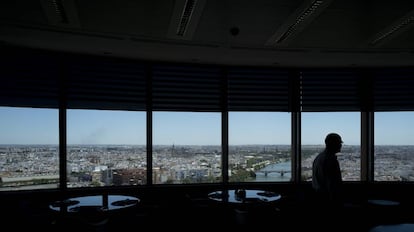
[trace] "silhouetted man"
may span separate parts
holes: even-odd
[[[340,167],[336,154],[341,151],[343,141],[342,140],[341,136],[335,133],[331,133],[326,136],[325,141],[325,149],[315,158],[313,162],[312,173],[312,186],[316,194],[318,202],[323,206],[334,207],[342,206],[342,177]]]

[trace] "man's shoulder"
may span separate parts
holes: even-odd
[[[321,164],[324,162],[325,158],[324,152],[322,152],[318,154],[313,161],[313,164],[317,166],[323,165]]]
[[[326,156],[326,152],[324,151],[320,152],[315,158],[315,160],[324,159]]]

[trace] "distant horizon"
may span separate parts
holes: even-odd
[[[146,111],[123,111],[68,109],[66,117],[66,138],[67,144],[146,145],[147,128]],[[188,146],[197,145],[205,146],[212,145],[221,145],[222,125],[220,112],[164,112],[154,111],[152,122],[152,141],[154,145],[184,145]],[[0,107],[0,128],[2,132],[0,136],[0,144],[59,144],[59,111],[55,109],[11,107]],[[228,123],[228,142],[229,146],[246,145],[291,145],[291,121],[292,114],[288,112],[229,112]],[[325,136],[329,133],[335,132],[340,134],[344,142],[344,146],[349,145],[359,146],[361,139],[361,112],[301,112],[301,141],[303,145],[323,145]],[[375,112],[374,139],[375,145],[398,146],[407,146],[414,145],[414,112]]]
[[[147,146],[144,144],[67,144],[67,146]],[[291,146],[291,144],[239,144],[235,145],[229,144],[229,146]],[[59,146],[59,144],[0,144],[0,146],[52,146]],[[153,146],[222,146],[220,145],[210,145],[202,144],[204,145],[190,144],[176,144],[172,145],[164,144],[153,144]],[[388,144],[390,145],[384,144],[380,144],[382,145],[374,145],[377,146],[414,146],[414,145],[410,144]],[[325,144],[303,144],[300,146],[325,146]],[[351,146],[359,146],[361,145],[356,145],[348,144],[350,145],[345,145],[342,147]]]

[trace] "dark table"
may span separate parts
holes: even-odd
[[[139,198],[133,196],[123,195],[93,195],[87,196],[74,197],[59,201],[52,202],[49,206],[49,208],[55,211],[78,212],[81,210],[94,209],[98,209],[102,211],[108,211],[124,209],[136,206],[140,202]]]
[[[239,204],[246,203],[270,203],[275,202],[281,199],[281,195],[277,193],[269,191],[262,190],[248,189],[232,189],[223,191],[221,190],[212,192],[208,194],[209,199],[216,201],[222,202],[226,202]],[[245,191],[245,194],[236,194],[240,190]]]
[[[233,209],[234,215],[234,219],[236,224],[248,224],[257,222],[257,218],[253,217],[259,213],[263,215],[273,215],[278,214],[279,208],[273,204],[277,202],[281,199],[281,195],[277,193],[269,191],[253,189],[230,189],[228,190],[221,190],[212,192],[208,194],[208,198],[213,201],[229,205]]]
[[[133,207],[137,206],[140,201],[137,197],[125,195],[110,195],[104,194],[102,195],[97,195],[73,197],[58,201],[55,201],[49,204],[49,208],[54,212],[57,212],[57,217],[55,220],[54,224],[60,225],[64,228],[69,228],[74,229],[91,227],[95,229],[105,227],[109,219],[117,215],[123,215],[122,213],[126,210],[133,209]]]

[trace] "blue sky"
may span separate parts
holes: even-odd
[[[67,140],[69,144],[146,144],[146,112],[120,111],[74,110],[67,110]],[[168,145],[219,145],[221,141],[221,118],[220,113],[159,112],[153,112],[153,143]],[[58,144],[58,111],[54,109],[40,109],[0,107],[0,144]],[[290,144],[291,113],[229,112],[229,145],[250,144]],[[334,132],[341,134],[345,145],[360,145],[360,113],[302,113],[302,144],[323,144],[323,139],[327,133]],[[414,145],[414,127],[411,122],[414,116],[414,112],[395,112],[391,113],[375,113],[375,143],[379,145]]]

